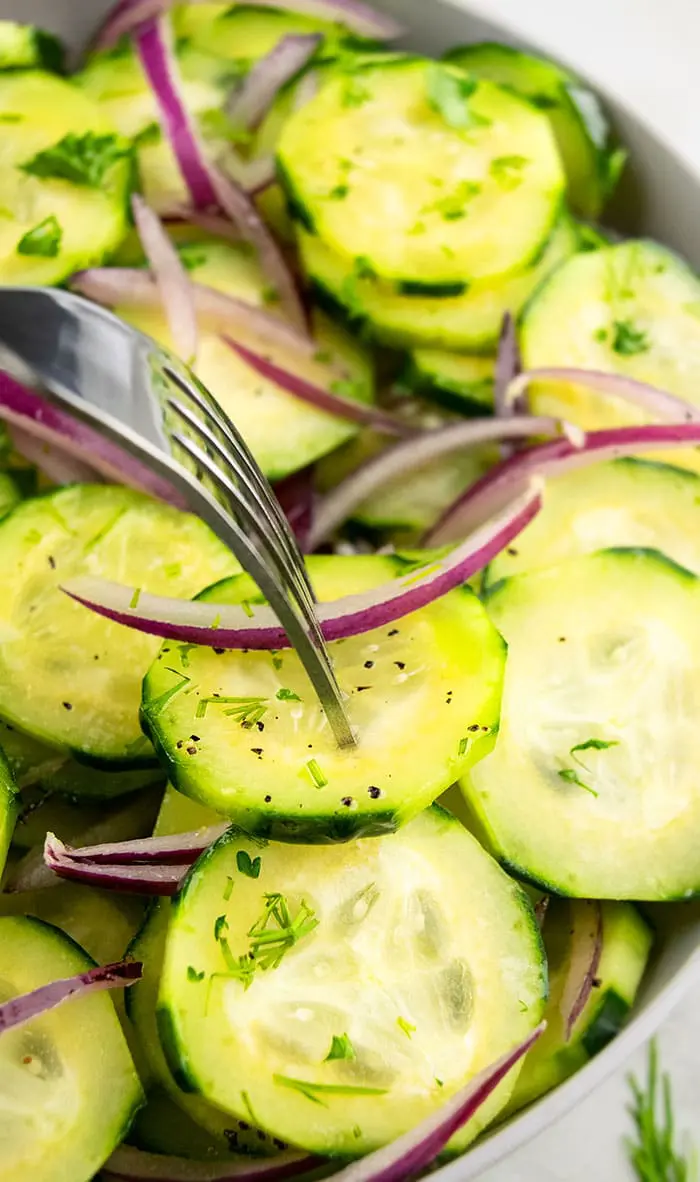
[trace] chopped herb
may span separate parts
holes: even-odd
[[[216,629],[220,627],[221,621],[221,614],[217,613],[212,622],[210,626],[212,629]]]
[[[462,180],[453,191],[420,211],[424,213],[434,212],[440,214],[444,220],[457,220],[467,216],[467,207],[470,201],[481,193],[482,187],[478,182],[467,180]]]
[[[595,797],[598,798],[598,793],[581,779],[575,769],[569,768],[565,768],[558,771],[558,776],[567,783],[577,785]]]
[[[362,82],[359,77],[352,75],[348,75],[344,82],[341,100],[343,107],[355,108],[362,106],[372,98],[371,91]]]
[[[591,750],[605,750],[619,745],[619,741],[608,741],[592,738],[570,748],[570,754],[575,757],[576,752]]]
[[[130,601],[129,606],[131,609],[135,609],[138,605],[141,595],[141,588],[135,588]]]
[[[683,1155],[675,1145],[674,1117],[670,1078],[666,1073],[659,1077],[657,1047],[654,1039],[649,1046],[648,1074],[645,1087],[632,1077],[628,1080],[634,1097],[629,1111],[635,1126],[635,1137],[626,1139],[626,1147],[630,1162],[640,1182],[689,1182],[694,1176],[693,1159]]]
[[[162,132],[160,126],[156,121],[152,121],[140,132],[134,137],[134,143],[137,148],[158,144],[162,138]]]
[[[360,388],[360,382],[350,379],[336,379],[330,383],[329,388],[331,392],[339,397],[349,399],[357,399]]]
[[[318,922],[312,909],[302,899],[297,915],[292,919],[287,899],[280,893],[264,894],[265,906],[263,914],[248,931],[249,949],[242,955],[235,958],[225,937],[219,937],[219,943],[227,965],[229,975],[241,981],[246,989],[250,986],[257,970],[266,971],[278,967],[287,951],[318,926]]]
[[[177,253],[184,267],[188,271],[193,271],[207,262],[207,255],[199,245],[190,243],[186,243],[178,247]]]
[[[176,563],[166,564],[163,569],[165,574],[168,578],[174,578],[179,576],[182,571],[182,564],[178,562]]]
[[[442,1080],[437,1077],[435,1077],[435,1081],[436,1085],[440,1088],[443,1088],[444,1084]]]
[[[519,999],[518,1001],[519,1007],[519,1011],[522,1013],[526,1013],[529,1007],[525,1002]]]
[[[190,664],[189,657],[190,652],[198,647],[196,644],[190,643],[184,643],[178,646],[177,646],[181,661],[184,668],[188,668]]]
[[[329,199],[336,200],[343,200],[348,196],[350,189],[347,184],[338,184],[328,194]]]
[[[302,699],[295,692],[288,688],[282,687],[277,692],[275,696],[278,700],[285,701],[296,701],[300,702]]]
[[[355,1125],[352,1130],[354,1139],[360,1139],[362,1136],[362,1131],[359,1125]]]
[[[187,966],[187,980],[191,982],[199,982],[203,980],[205,976],[205,972],[203,971],[199,972],[190,965]]]
[[[172,673],[180,679],[178,683],[165,691],[149,704],[148,709],[149,716],[157,716],[174,697],[185,691],[186,687],[191,684],[191,678],[177,670],[167,666],[163,669]]]
[[[593,336],[594,340],[601,342],[605,342],[608,338],[608,330],[602,327],[594,331]]]
[[[431,107],[440,114],[449,127],[459,130],[467,130],[490,125],[490,121],[472,110],[468,101],[478,89],[478,80],[468,75],[461,76],[450,68],[436,62],[431,62],[426,69],[426,80],[428,100]]]
[[[50,215],[22,236],[17,246],[17,253],[26,256],[37,256],[47,258],[55,258],[59,255],[62,238],[62,229],[55,215]]]
[[[244,729],[250,729],[259,722],[266,712],[269,706],[267,699],[260,697],[242,697],[218,695],[212,695],[199,699],[195,713],[195,718],[204,718],[210,705],[219,705],[229,707],[224,710],[224,714],[234,718]]]
[[[18,113],[12,112],[5,112],[0,114],[0,123],[11,124],[15,124],[23,121],[24,116]]]
[[[410,1039],[412,1035],[416,1030],[416,1026],[412,1024],[402,1017],[397,1017],[397,1024],[406,1036]]]
[[[634,356],[648,351],[650,347],[647,333],[636,327],[631,320],[616,320],[613,324],[614,333],[612,344],[613,351],[623,356]]]
[[[324,1061],[345,1060],[355,1060],[356,1054],[353,1045],[348,1035],[345,1033],[339,1036],[333,1035],[330,1049]]]
[[[298,1091],[312,1102],[326,1106],[319,1096],[324,1095],[376,1096],[387,1094],[388,1089],[346,1085],[321,1084],[297,1079],[275,1073],[272,1080],[279,1085]]]
[[[261,858],[258,856],[251,860],[249,854],[244,850],[238,850],[236,857],[237,870],[242,874],[250,878],[255,879],[259,878],[261,867]]]
[[[214,926],[214,937],[217,942],[221,940],[223,934],[229,931],[229,927],[227,919],[225,915],[221,915],[216,918]]]
[[[494,158],[491,163],[489,171],[491,176],[501,188],[507,191],[512,190],[521,185],[524,179],[523,172],[529,163],[528,157],[516,155],[507,155]]]
[[[114,134],[97,135],[91,131],[79,136],[71,132],[51,147],[42,151],[19,167],[28,174],[42,178],[55,178],[95,188],[103,187],[107,173],[117,162],[130,155],[132,150],[131,145]]]
[[[223,893],[223,897],[224,901],[228,902],[230,900],[234,885],[234,880],[232,876],[227,876],[226,886]]]
[[[468,749],[470,741],[469,737],[462,737],[459,742],[458,751],[458,755],[461,756],[465,755]]]
[[[283,666],[283,658],[273,654],[272,659],[273,667],[279,671]]]
[[[323,773],[316,759],[310,759],[305,765],[316,787],[320,789],[326,786],[329,782]]]

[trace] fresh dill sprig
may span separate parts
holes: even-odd
[[[220,947],[229,975],[241,980],[246,989],[250,986],[257,970],[266,971],[278,968],[286,952],[317,927],[319,922],[313,910],[302,899],[297,914],[293,919],[286,897],[280,893],[264,894],[265,907],[262,914],[248,931],[249,948],[245,953],[237,957],[232,954],[226,934],[228,927],[225,916],[221,916],[216,920],[214,935]]]
[[[670,1077],[665,1073],[659,1074],[657,1043],[653,1039],[649,1046],[648,1074],[645,1086],[640,1085],[636,1078],[630,1077],[629,1082],[634,1097],[629,1111],[635,1126],[635,1136],[625,1139],[630,1162],[640,1182],[691,1182],[696,1176],[695,1159],[683,1154],[675,1145],[676,1135]]]

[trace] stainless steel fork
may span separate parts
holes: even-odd
[[[352,746],[354,736],[315,611],[315,601],[302,556],[279,502],[236,428],[219,404],[186,366],[166,350],[107,311],[71,293],[56,289],[0,287],[0,366],[101,433],[165,478],[232,551],[269,602],[303,663],[339,745]]]

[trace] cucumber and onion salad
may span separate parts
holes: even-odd
[[[562,1082],[616,1035],[634,1002],[656,939],[638,903],[688,899],[700,893],[696,738],[700,580],[700,285],[684,260],[652,241],[615,240],[598,224],[626,160],[596,96],[562,65],[494,43],[453,47],[439,62],[395,49],[397,22],[357,0],[142,5],[121,0],[95,35],[77,73],[67,78],[56,39],[26,26],[0,21],[0,118],[5,146],[0,197],[0,281],[69,285],[183,356],[238,425],[297,531],[357,742],[340,752],[296,656],[249,576],[162,482],[63,414],[46,420],[38,396],[0,372],[0,416],[10,420],[0,448],[0,863],[0,1175],[56,1182],[120,1179],[404,1179],[462,1152],[479,1134]]]

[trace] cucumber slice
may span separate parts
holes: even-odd
[[[560,212],[564,178],[554,138],[546,117],[512,94],[491,83],[479,82],[454,67],[413,58],[360,66],[326,82],[318,94],[284,125],[278,149],[281,178],[303,222],[351,267],[356,258],[381,279],[409,284],[411,294],[461,294],[469,282],[506,276],[532,265],[542,250]],[[502,161],[518,158],[517,176],[504,178]]]
[[[98,963],[108,964],[119,960],[142,922],[144,909],[142,900],[67,882],[61,882],[50,889],[0,894],[0,916],[33,916],[58,928],[78,944]]]
[[[575,939],[592,922],[597,924],[594,907],[589,901],[552,899],[547,910],[543,933],[549,968],[550,993],[545,1013],[547,1028],[538,1043],[527,1056],[506,1113],[514,1113],[564,1081],[607,1045],[620,1030],[634,1002],[651,950],[653,939],[651,930],[633,904],[609,902],[602,903],[602,922],[603,940],[601,958],[592,993],[567,1040],[561,1007]]]
[[[368,46],[374,43],[352,33],[339,22],[324,21],[304,14],[241,3],[231,4],[203,3],[176,6],[173,14],[174,30],[179,38],[189,38],[192,45],[210,53],[218,54],[237,63],[242,73],[246,72],[254,63],[267,54],[286,36],[299,34],[320,33],[324,36],[323,55],[331,54],[345,47]]]
[[[351,1156],[376,1148],[413,1127],[465,1082],[530,1030],[540,1017],[546,989],[546,971],[538,928],[526,898],[453,817],[435,806],[417,817],[399,833],[380,841],[355,841],[341,848],[263,844],[236,830],[230,831],[196,863],[173,910],[160,989],[158,1021],[167,1055],[183,1084],[236,1115],[316,1153]],[[463,1148],[503,1107],[515,1082],[511,1076],[452,1145]],[[258,961],[249,957],[257,923],[275,942],[258,944]]]
[[[266,476],[277,481],[331,451],[356,434],[358,425],[311,408],[250,368],[216,332],[201,332],[196,373],[233,418]],[[201,242],[180,248],[193,280],[259,305],[269,301],[271,295],[257,261],[247,248]],[[348,375],[342,393],[364,403],[373,401],[372,361],[366,350],[322,313],[314,313],[313,323],[320,354],[334,360]],[[161,311],[120,307],[117,311],[134,326],[167,346],[173,346],[165,317]],[[317,383],[327,383],[327,370],[312,358],[294,362],[295,372]],[[289,359],[280,358],[280,364],[289,367]],[[272,345],[265,351],[272,356]]]
[[[119,1143],[142,1100],[142,1092],[110,997],[103,992],[81,997],[39,1017],[27,1025],[6,1032],[0,1041],[0,1173],[4,1182],[24,1182],[29,1178],[50,1182],[89,1182]],[[0,940],[4,954],[0,996],[4,1000],[92,968],[93,962],[82,949],[59,930],[34,918],[0,917]]]
[[[10,510],[21,500],[21,494],[17,483],[9,473],[0,472],[0,518],[5,517]]]
[[[32,789],[37,793],[50,795],[59,794],[74,801],[112,799],[161,782],[164,778],[159,767],[152,767],[134,771],[107,771],[82,764],[62,751],[53,748],[5,723],[0,720],[0,746],[4,752],[19,788],[23,790]]]
[[[570,558],[608,547],[629,546],[658,549],[685,568],[700,574],[700,540],[697,529],[700,500],[700,477],[694,473],[665,464],[629,458],[571,472],[545,482],[543,510],[514,542],[493,561],[485,573],[489,585],[509,576],[550,566]]]
[[[144,680],[142,720],[178,790],[242,824],[248,831],[289,841],[330,842],[391,831],[416,814],[494,745],[505,650],[478,599],[464,587],[389,627],[330,644],[335,670],[360,741],[352,751],[339,750],[295,652],[220,651],[184,645],[187,668],[182,667],[183,646],[167,643]],[[375,556],[310,558],[309,569],[321,601],[378,587],[407,568],[399,559]],[[256,597],[256,587],[243,576],[204,593],[208,602],[246,602]]]
[[[64,72],[64,48],[56,36],[42,29],[8,20],[1,20],[0,25],[0,70],[23,69],[39,69],[60,73]]]
[[[18,810],[17,795],[13,778],[6,760],[0,749],[0,879],[2,879],[6,858],[12,837]]]
[[[364,335],[385,344],[400,347],[425,346],[450,350],[490,351],[496,346],[504,312],[508,310],[517,314],[547,276],[578,249],[579,241],[575,225],[565,214],[559,220],[540,255],[529,268],[499,281],[486,280],[474,282],[464,294],[442,298],[401,294],[396,287],[378,280],[331,250],[322,240],[298,227],[298,236],[302,262],[313,283],[319,302],[342,316]]]
[[[694,837],[700,802],[696,763],[696,722],[700,701],[700,681],[691,660],[699,641],[700,580],[656,551],[606,550],[498,583],[487,595],[488,612],[509,646],[500,732],[496,748],[462,783],[484,841],[515,873],[552,891],[576,897],[653,900],[689,897],[700,891],[700,852]]]
[[[113,125],[96,104],[73,83],[39,71],[19,71],[0,74],[0,119],[3,131],[3,166],[0,182],[0,278],[4,284],[56,284],[76,270],[99,264],[118,244],[128,226],[128,199],[133,169],[131,144],[117,136]]]
[[[480,415],[493,413],[495,357],[451,352],[439,349],[423,348],[413,350],[402,378],[403,382],[416,393],[459,413]]]
[[[553,274],[528,307],[520,330],[524,367],[570,365],[628,375],[669,391],[696,405],[700,400],[700,284],[695,274],[678,256],[651,241],[641,239],[574,256]],[[604,397],[583,387],[561,383],[540,383],[529,388],[534,413],[560,415],[590,430],[649,421],[649,417],[639,408],[617,399]],[[669,453],[670,462],[679,463],[679,452]],[[687,449],[691,455],[697,455],[697,449]]]
[[[146,836],[152,831],[160,802],[158,789],[130,794],[127,800],[91,802],[78,804],[57,794],[43,797],[30,791],[20,794],[20,810],[13,838],[13,845],[21,850],[31,850],[34,861],[43,868],[43,845],[47,832],[52,832],[69,845],[78,846],[110,841],[120,841]],[[56,886],[56,881],[42,871],[42,879],[48,878]]]
[[[186,596],[237,568],[231,555],[202,522],[126,488],[97,485],[76,485],[21,504],[0,525],[0,551],[6,556],[0,576],[0,716],[22,730],[64,752],[79,752],[81,760],[107,764],[106,771],[154,764],[152,749],[139,730],[138,713],[141,677],[158,649],[158,641],[102,620],[61,593],[60,586],[69,576],[85,573],[139,585],[157,592]]]
[[[614,189],[625,161],[626,154],[616,146],[605,114],[597,97],[572,73],[553,61],[525,53],[510,46],[492,42],[483,42],[453,49],[445,55],[445,59],[480,78],[485,78],[513,90],[546,114],[550,121],[566,170],[569,200],[574,210],[584,217],[596,219]]]

